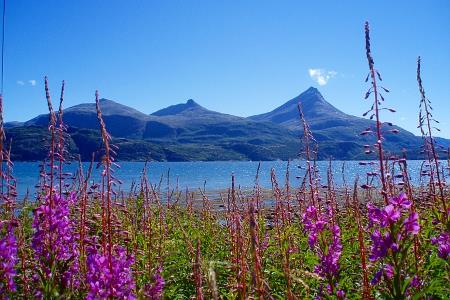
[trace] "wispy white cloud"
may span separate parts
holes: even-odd
[[[28,85],[29,84],[31,86],[36,86],[36,82],[37,83],[35,79],[31,79],[26,81],[22,80],[18,80],[16,81],[17,85],[22,86]]]
[[[333,70],[329,70],[317,68],[312,68],[308,70],[310,76],[315,82],[321,86],[323,86],[327,84],[330,79],[334,78],[337,74],[337,72]]]

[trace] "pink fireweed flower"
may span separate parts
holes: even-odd
[[[53,195],[53,207],[50,207],[50,199],[47,195],[34,212],[34,217],[32,226],[34,230],[31,245],[34,251],[37,261],[39,261],[41,269],[40,276],[44,276],[43,280],[56,276],[50,268],[51,264],[56,266],[56,272],[63,277],[63,288],[70,287],[77,287],[79,284],[78,272],[79,274],[78,258],[79,254],[78,247],[78,238],[75,231],[75,224],[70,217],[70,209],[76,201],[76,193],[71,193],[66,197],[56,194]]]
[[[7,232],[5,237],[0,240],[0,299],[7,299],[8,294],[15,291],[16,287],[14,282],[14,278],[16,274],[15,266],[18,260],[17,255],[17,242],[15,236],[14,236],[12,227],[8,226]]]
[[[397,207],[399,207],[402,209],[409,209],[411,206],[411,201],[408,200],[406,195],[405,193],[401,193],[400,195],[396,197],[391,197],[393,198],[389,199],[389,203]]]
[[[420,230],[420,226],[418,222],[418,216],[417,212],[412,212],[404,222],[406,233],[415,235],[418,234],[419,230]]]
[[[372,242],[370,248],[369,259],[373,262],[379,262],[380,268],[371,281],[372,285],[380,283],[383,277],[385,281],[385,289],[392,298],[404,297],[408,293],[413,293],[414,285],[406,285],[415,273],[412,270],[410,274],[404,272],[413,263],[408,260],[411,249],[410,245],[413,243],[414,236],[418,234],[420,229],[419,218],[418,213],[411,210],[411,203],[403,193],[396,197],[389,199],[389,204],[379,209],[372,204],[367,204],[368,212],[368,226],[371,231],[370,238]],[[395,276],[399,280],[392,280]],[[406,286],[407,290],[400,288]]]
[[[389,232],[386,232],[382,234],[378,229],[374,230],[370,237],[371,237],[372,243],[371,248],[371,252],[369,255],[369,259],[372,261],[376,261],[380,259],[380,258],[384,258],[387,254],[389,249],[390,249],[394,251],[398,248],[397,247],[394,243],[392,238]]]
[[[86,299],[92,300],[97,299],[105,299],[109,298],[118,299],[125,299],[132,300],[137,298],[134,293],[135,283],[133,276],[131,267],[134,262],[134,259],[132,255],[127,255],[126,251],[122,246],[115,245],[113,248],[113,255],[110,263],[107,255],[100,253],[94,248],[89,249],[89,253],[87,259],[87,265],[86,284],[88,288],[88,294]]]
[[[450,258],[450,233],[448,232],[443,232],[437,237],[432,238],[431,243],[438,246],[437,252],[439,257],[445,260]]]
[[[144,294],[146,299],[154,300],[158,300],[162,299],[163,291],[165,285],[165,281],[161,274],[162,274],[162,267],[158,267],[154,276],[153,277],[153,284],[146,284],[144,288]]]
[[[375,226],[375,225],[379,225],[382,218],[381,217],[381,210],[375,206],[371,203],[369,203],[367,204],[368,214],[369,228],[371,228]]]
[[[398,251],[399,244],[405,237],[418,234],[420,227],[418,220],[418,213],[410,211],[411,203],[406,197],[405,193],[401,193],[398,197],[394,197],[389,200],[390,204],[381,209],[376,208],[373,204],[369,203],[367,206],[368,210],[369,228],[373,229],[371,236],[372,243],[369,257],[372,261],[376,261],[387,256],[390,249],[394,252]]]
[[[394,269],[391,264],[386,264],[384,267],[384,274],[385,274],[387,278],[391,279],[394,275]]]
[[[313,206],[308,207],[303,215],[303,223],[305,230],[308,235],[308,243],[311,249],[314,250],[319,259],[319,264],[315,266],[314,271],[320,276],[328,280],[329,284],[332,284],[334,288],[330,286],[329,293],[333,292],[336,293],[337,281],[340,267],[339,260],[342,253],[341,234],[339,226],[332,224],[332,210],[330,209],[323,213]],[[344,291],[341,291],[341,296]]]
[[[339,299],[344,299],[345,297],[345,292],[342,290],[338,290],[336,293],[336,295],[338,298]]]
[[[381,221],[381,225],[382,227],[386,227],[393,223],[395,223],[400,217],[400,211],[394,205],[390,204],[391,205],[387,205],[381,212],[381,217],[382,217]]]
[[[374,285],[378,284],[383,276],[388,279],[391,279],[394,275],[394,269],[391,264],[386,264],[376,273],[371,282],[372,285]]]
[[[337,275],[339,271],[339,259],[342,253],[342,245],[340,239],[340,230],[338,226],[334,226],[332,230],[333,234],[332,242],[328,247],[328,252],[320,251],[319,257],[320,261],[319,265],[315,266],[315,272],[324,277],[331,274],[333,275]]]
[[[310,248],[314,248],[317,241],[317,237],[326,227],[328,220],[328,215],[321,213],[320,214],[314,206],[311,206],[306,209],[306,211],[303,215],[303,224],[305,229],[308,233],[308,240]]]

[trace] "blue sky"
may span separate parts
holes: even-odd
[[[17,120],[24,121],[46,110],[42,77],[48,74],[54,99],[58,98],[60,82],[66,80],[66,107],[94,100],[94,91],[98,89],[102,97],[113,99],[147,113],[192,98],[209,109],[242,116],[247,116],[267,112],[299,94],[310,86],[316,86],[330,103],[347,113],[361,116],[371,105],[363,100],[367,86],[363,80],[368,72],[364,49],[364,20],[371,22],[373,51],[376,66],[383,76],[384,85],[392,91],[386,99],[388,106],[396,108],[398,113],[387,115],[384,118],[416,133],[419,96],[415,77],[417,56],[422,55],[424,84],[428,95],[434,104],[436,118],[441,121],[441,136],[450,137],[450,121],[445,120],[450,114],[450,1],[137,1],[96,0],[63,1],[57,0],[35,1],[14,0],[7,3],[5,59],[4,114],[7,121]]]

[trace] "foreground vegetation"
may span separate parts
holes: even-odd
[[[127,194],[116,192],[120,180],[114,177],[115,151],[102,116],[97,92],[96,101],[102,144],[101,161],[94,169],[94,154],[90,168],[84,171],[81,165],[76,175],[63,172],[67,156],[67,133],[63,120],[63,85],[59,111],[53,111],[47,79],[45,83],[47,102],[50,110],[48,158],[42,165],[36,198],[18,201],[9,149],[4,149],[4,133],[1,125],[0,143],[1,175],[0,297],[5,298],[82,299],[314,299],[449,299],[450,228],[448,195],[445,185],[447,174],[438,158],[438,148],[432,135],[432,117],[420,76],[420,58],[418,64],[418,79],[421,102],[420,124],[423,132],[425,160],[421,171],[421,185],[412,187],[409,182],[407,160],[403,157],[388,157],[383,149],[383,132],[380,116],[384,99],[377,84],[381,77],[374,64],[370,49],[369,29],[366,23],[366,46],[370,72],[371,86],[365,98],[373,95],[374,101],[369,113],[376,119],[376,127],[367,129],[362,134],[376,136],[374,145],[365,146],[366,153],[378,153],[378,162],[360,162],[368,167],[367,178],[338,187],[334,185],[331,169],[325,174],[319,174],[316,167],[317,144],[299,105],[299,114],[304,133],[302,145],[304,176],[298,179],[299,185],[291,186],[288,165],[283,185],[272,171],[272,191],[268,194],[261,191],[258,182],[259,171],[255,175],[255,185],[253,191],[241,191],[231,176],[230,188],[217,199],[209,199],[205,190],[191,191],[149,182],[146,165],[138,181]],[[96,184],[91,181],[91,172],[102,172],[102,181]]]

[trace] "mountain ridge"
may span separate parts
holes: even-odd
[[[131,160],[145,160],[149,158],[157,160],[268,160],[297,158],[300,147],[300,137],[302,133],[297,105],[301,103],[304,114],[319,145],[319,160],[331,157],[338,159],[366,159],[372,157],[364,155],[363,145],[371,143],[371,139],[360,135],[363,130],[374,125],[373,121],[344,113],[325,100],[318,89],[311,87],[299,95],[266,113],[245,118],[209,110],[191,99],[147,114],[128,106],[109,99],[100,99],[100,105],[107,129],[121,148],[118,154],[118,159]],[[70,141],[76,153],[82,153],[85,157],[95,146],[94,138],[99,127],[94,103],[83,103],[64,109],[64,122],[75,137]],[[408,149],[412,158],[419,157],[420,138],[401,128],[394,126],[385,129],[385,149],[393,153],[400,153],[402,148]],[[33,137],[28,133],[33,132],[42,139],[46,132],[38,128],[46,129],[48,121],[48,114],[43,114],[24,122],[6,123],[7,132],[23,143],[33,144]],[[397,135],[388,134],[390,129],[401,130]],[[38,153],[33,159],[40,160],[43,152],[41,148]],[[14,153],[18,159],[25,158],[19,153]],[[27,152],[26,159],[33,157],[32,153]],[[449,140],[439,139],[445,142]]]

